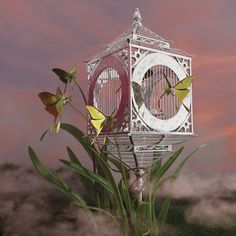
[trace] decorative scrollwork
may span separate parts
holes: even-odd
[[[126,48],[124,48],[122,49],[115,54],[121,59],[121,61],[125,64],[126,68],[128,68],[129,62],[128,49]]]
[[[160,151],[172,151],[172,146],[170,145],[139,145],[134,147],[134,152],[145,152]]]
[[[88,75],[89,73],[89,80],[90,78],[90,77],[93,73],[95,71],[97,64],[98,66],[99,60],[96,61],[88,64],[87,69]]]
[[[190,73],[191,63],[190,59],[186,59],[181,57],[175,57],[177,61],[181,66],[184,71],[185,71],[186,75],[186,76],[190,76]]]
[[[131,54],[132,60],[132,68],[134,68],[137,64],[143,57],[147,55],[148,51],[146,50],[144,50],[139,48],[133,47],[132,50],[132,56]]]
[[[190,113],[186,119],[186,120],[177,130],[177,132],[183,133],[187,133],[192,132],[192,123],[191,114]]]

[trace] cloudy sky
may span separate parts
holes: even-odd
[[[54,137],[47,137],[43,143],[39,141],[40,135],[52,123],[52,117],[45,113],[36,93],[43,91],[54,91],[59,84],[51,70],[55,67],[61,67],[67,69],[75,65],[79,72],[79,82],[83,88],[87,89],[86,69],[84,61],[88,59],[96,53],[101,50],[102,46],[117,37],[132,24],[133,13],[136,6],[140,9],[145,26],[163,37],[175,41],[173,46],[196,56],[193,61],[193,73],[196,78],[194,82],[194,130],[199,136],[186,143],[187,151],[199,144],[207,143],[212,146],[197,155],[188,163],[188,170],[203,175],[209,175],[233,173],[236,168],[236,101],[235,97],[236,81],[236,13],[236,1],[232,0],[157,0],[137,1],[85,0],[52,0],[2,0],[0,10],[0,95],[2,103],[1,109],[0,128],[1,132],[0,141],[0,163],[12,162],[24,165],[30,165],[26,150],[28,145],[32,145],[46,163],[54,166],[58,166],[58,158],[65,156],[65,148],[68,144],[77,150],[85,163],[87,158],[74,141],[68,135],[61,133]],[[85,131],[85,124],[82,119],[69,110],[62,120],[81,126]],[[78,108],[82,104],[78,96]]]

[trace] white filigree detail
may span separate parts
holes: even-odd
[[[175,57],[177,61],[185,72],[186,74],[186,76],[190,76],[190,71],[191,63],[190,59],[188,59],[180,57]]]
[[[90,79],[90,78],[94,72],[99,62],[99,60],[98,60],[96,61],[95,61],[91,63],[88,64],[87,67],[88,78]]]
[[[156,152],[161,152],[159,151],[164,152],[162,151],[167,152],[172,151],[172,145],[137,145],[135,146],[134,147],[134,152],[151,152],[155,151]]]
[[[133,68],[138,64],[140,60],[146,56],[148,52],[149,51],[138,48],[131,48],[133,49],[132,54],[131,56],[133,60],[132,67]]]
[[[187,133],[192,132],[192,126],[191,115],[189,112],[189,114],[185,121],[177,130],[177,132],[183,133]]]
[[[128,50],[127,49],[124,49],[120,50],[117,54],[124,64],[125,64],[126,68],[128,68],[129,61]]]
[[[141,35],[137,34],[134,33],[132,38],[133,40],[142,44],[144,44],[156,46],[161,49],[168,49],[170,48],[170,44],[164,41],[151,38]]]

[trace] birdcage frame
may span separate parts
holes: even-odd
[[[104,127],[101,134],[98,137],[98,142],[102,143],[105,135],[108,142],[107,151],[115,157],[120,153],[124,162],[128,165],[138,169],[146,168],[159,159],[163,154],[172,152],[172,146],[180,143],[194,136],[193,123],[192,88],[190,86],[190,92],[184,101],[185,105],[189,107],[189,111],[182,105],[166,119],[158,119],[152,115],[145,105],[138,108],[134,98],[134,92],[132,86],[133,80],[141,86],[145,74],[152,65],[155,69],[159,66],[168,68],[176,74],[176,81],[179,81],[192,74],[191,64],[192,62],[192,57],[183,51],[170,47],[171,41],[165,39],[154,33],[139,22],[134,23],[119,37],[105,46],[105,50],[95,55],[88,63],[88,72],[89,88],[88,103],[103,110],[103,108],[96,103],[96,97],[94,93],[96,82],[103,71],[109,68],[113,68],[118,74],[121,81],[121,96],[120,105],[114,114],[116,125],[112,130],[108,127]],[[88,135],[96,136],[96,132],[92,126],[88,123]],[[163,81],[163,78],[156,82]]]

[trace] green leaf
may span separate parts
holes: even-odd
[[[156,174],[160,170],[162,163],[162,159],[160,158],[161,159],[157,159],[155,163],[154,163],[150,169],[150,179],[153,179]]]
[[[150,208],[150,202],[147,201],[143,201],[139,203],[137,210],[138,214],[142,217],[143,220],[151,221],[152,219]]]
[[[110,182],[105,179],[102,177],[98,175],[92,171],[89,170],[78,164],[64,160],[60,160],[62,163],[70,167],[79,174],[87,178],[91,181],[93,181],[99,184],[108,191],[113,194],[114,194],[113,189],[111,187]]]
[[[183,150],[184,147],[181,147],[163,164],[159,169],[159,171],[155,165],[151,168],[150,173],[151,173],[150,176],[152,176],[151,182],[152,181],[158,181],[168,170],[173,164],[179,156]],[[157,163],[157,164],[159,168],[159,163]]]
[[[175,172],[174,173],[175,176],[177,177],[182,169],[185,165],[186,163],[193,155],[194,154],[199,151],[208,146],[207,144],[204,144],[200,145],[185,158],[178,166]]]
[[[77,128],[71,125],[67,124],[61,124],[61,129],[63,129],[69,133],[79,141],[80,143],[85,149],[89,155],[92,160],[96,160],[96,161],[99,165],[103,173],[106,180],[109,181],[112,187],[114,193],[115,201],[117,202],[118,208],[119,213],[122,220],[123,230],[124,228],[124,234],[128,234],[128,220],[126,212],[123,204],[121,195],[113,175],[111,172],[110,168],[104,159],[97,152],[93,145],[90,144],[90,140],[86,137],[85,137],[84,133]]]
[[[143,235],[141,236],[148,235],[157,235],[157,222],[155,218],[154,219],[152,213],[152,209],[153,209],[150,201],[144,201],[140,203],[139,204],[137,208],[137,218],[136,229],[137,235]]]
[[[165,223],[168,213],[171,202],[171,200],[172,200],[170,196],[168,196],[164,201],[162,204],[158,218],[158,222],[161,223]]]
[[[82,166],[81,162],[79,160],[76,156],[74,152],[72,151],[70,147],[67,147],[67,151],[70,161],[74,163]]]
[[[106,158],[120,171],[118,172],[122,172],[122,165],[120,161],[109,156]],[[130,178],[130,174],[126,166],[123,165],[125,173],[126,179],[129,180]]]
[[[129,190],[124,183],[124,181],[125,180],[121,179],[118,186],[120,192],[124,203],[127,209],[129,207],[128,204],[129,200],[130,202],[130,197]],[[131,210],[130,215],[132,212]]]
[[[52,183],[61,191],[69,195],[73,199],[81,206],[87,208],[87,205],[80,195],[72,190],[68,185],[64,183],[56,173],[52,170],[51,170],[47,167],[40,161],[35,153],[31,147],[28,147],[28,152],[32,162],[35,168],[40,175],[48,181]]]
[[[84,187],[84,188],[97,204],[99,207],[100,203],[100,199],[99,196],[101,191],[98,190],[100,190],[93,181],[90,180],[90,179],[83,176],[77,172],[76,172],[81,182]],[[68,147],[67,146],[67,151],[69,158],[70,159],[72,163],[74,163],[83,167],[81,163],[72,150]]]
[[[96,149],[91,145],[91,141],[90,140],[81,130],[74,126],[69,124],[63,123],[61,125],[61,129],[65,130],[67,132],[73,136],[82,146],[88,154],[92,161],[94,157],[94,152],[96,152]]]

